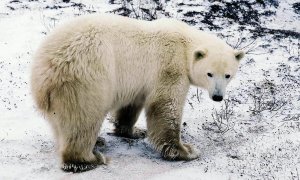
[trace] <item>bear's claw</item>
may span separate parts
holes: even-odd
[[[63,171],[68,172],[79,173],[91,170],[97,168],[98,165],[105,165],[109,163],[110,159],[102,155],[96,148],[97,147],[96,145],[93,151],[93,155],[94,154],[96,159],[95,161],[87,162],[77,162],[79,161],[71,162],[64,162],[61,168]]]
[[[64,163],[62,167],[61,168],[63,171],[68,172],[79,173],[91,170],[96,168],[97,166],[96,164],[84,163]]]

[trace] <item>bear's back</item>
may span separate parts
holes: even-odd
[[[152,21],[143,21],[115,15],[105,14],[93,14],[76,18],[57,27],[45,40],[37,54],[36,61],[40,61],[36,65],[46,70],[50,68],[54,75],[62,79],[61,82],[66,80],[71,81],[80,79],[80,81],[91,81],[95,79],[109,79],[110,83],[106,87],[111,87],[111,91],[117,93],[117,97],[122,97],[122,99],[128,101],[141,91],[151,91],[160,74],[161,70],[167,66],[170,66],[170,62],[175,63],[172,59],[177,54],[182,55],[184,51],[183,43],[185,36],[182,32],[189,27],[183,23],[176,20],[168,19],[163,19]],[[173,66],[183,68],[182,63],[186,60],[181,57],[179,64]],[[47,63],[41,63],[42,60]]]

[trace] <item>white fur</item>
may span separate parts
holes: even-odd
[[[94,161],[96,157],[91,153],[104,117],[110,111],[117,110],[132,103],[144,104],[151,117],[148,117],[148,128],[150,140],[158,150],[162,150],[162,141],[173,142],[173,137],[165,137],[166,130],[175,131],[174,136],[179,133],[181,117],[185,98],[190,84],[202,87],[209,91],[210,96],[218,93],[223,96],[227,85],[230,80],[224,78],[225,74],[235,75],[242,53],[234,50],[215,36],[195,29],[182,22],[172,19],[162,19],[150,22],[137,20],[114,15],[101,14],[95,14],[80,17],[57,28],[47,37],[38,50],[34,59],[31,79],[33,96],[38,107],[46,116],[53,128],[58,141],[61,153],[67,157],[68,153],[73,158],[72,153],[76,154],[77,161]],[[181,157],[180,153],[187,154],[183,159],[189,159],[196,158],[196,154],[192,149],[188,154],[182,145],[178,145],[181,149],[178,154],[177,149],[173,149],[176,155]],[[156,121],[158,115],[154,113],[156,107],[164,109],[162,120]],[[198,51],[204,54],[201,59],[195,59],[195,55]],[[208,72],[213,74],[212,79],[207,76]],[[165,104],[158,104],[166,100]],[[80,132],[80,136],[73,137]],[[175,140],[180,144],[180,139]]]

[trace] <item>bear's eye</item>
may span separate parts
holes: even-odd
[[[199,60],[204,58],[205,57],[205,53],[204,52],[199,50],[200,51],[195,52],[195,54],[194,55],[196,60]]]
[[[213,77],[213,74],[211,73],[207,73],[207,76],[212,77]]]
[[[229,79],[231,76],[228,74],[226,74],[225,77],[227,79]]]

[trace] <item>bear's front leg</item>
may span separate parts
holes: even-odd
[[[143,103],[137,102],[135,102],[131,104],[121,108],[117,111],[116,116],[115,125],[115,135],[117,136],[135,139],[144,138],[146,137],[146,131],[134,127],[135,124],[138,119],[140,113],[143,107]]]
[[[174,89],[170,91],[164,95],[158,94],[155,99],[155,100],[150,103],[149,104],[146,110],[147,116],[147,120],[148,136],[150,141],[161,154],[164,159],[171,160],[192,160],[198,158],[199,156],[198,152],[190,145],[181,143],[180,134],[180,129],[182,113],[184,104],[185,94],[179,93],[174,93]],[[163,91],[159,91],[160,93]]]

